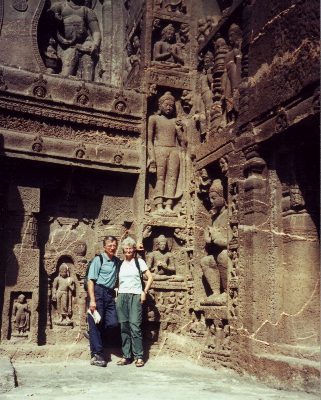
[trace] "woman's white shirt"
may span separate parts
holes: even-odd
[[[137,267],[135,263],[134,257],[131,261],[124,260],[121,265],[119,275],[119,288],[118,293],[124,293],[141,294],[142,290],[140,275]],[[138,258],[139,268],[140,266],[141,273],[144,273],[148,268],[145,262],[142,258]]]

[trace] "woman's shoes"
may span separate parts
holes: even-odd
[[[131,363],[131,360],[125,358],[121,358],[121,359],[117,361],[116,365],[118,365],[122,366],[127,365]]]
[[[144,361],[142,359],[139,359],[135,360],[135,363],[136,367],[143,367],[144,365]]]

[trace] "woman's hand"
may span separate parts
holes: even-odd
[[[144,290],[141,294],[141,302],[142,304],[146,301],[147,295],[145,291]]]

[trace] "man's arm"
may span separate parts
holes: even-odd
[[[89,308],[90,309],[92,313],[96,308],[95,290],[94,289],[96,280],[98,279],[100,268],[101,268],[99,255],[98,257],[97,255],[93,260],[90,266],[88,274],[88,283],[87,281],[88,289],[88,294],[90,299],[90,303]]]
[[[96,308],[96,302],[94,289],[95,283],[96,282],[90,279],[89,278],[87,285],[88,283],[88,294],[90,299],[90,303],[89,308],[91,312],[94,312]]]

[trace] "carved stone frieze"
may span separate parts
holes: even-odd
[[[122,146],[125,148],[131,148],[137,141],[137,137],[127,132],[125,133],[120,133],[116,136],[100,127],[97,129],[89,129],[85,126],[79,125],[63,124],[65,123],[56,124],[52,121],[48,121],[44,123],[37,119],[33,118],[18,117],[8,114],[3,114],[0,116],[1,122],[1,126],[5,129],[17,132],[27,132],[25,133],[39,132],[36,141],[41,142],[40,135],[43,140],[43,136],[60,139],[72,140],[76,141],[81,140],[86,143],[113,145]]]

